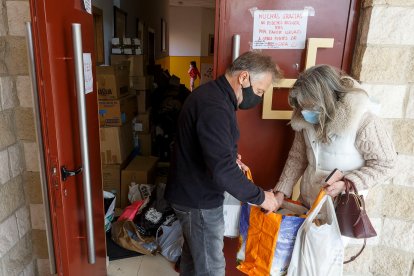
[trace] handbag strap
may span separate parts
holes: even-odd
[[[359,251],[358,253],[353,256],[348,260],[343,262],[343,264],[345,264],[349,263],[353,261],[362,253],[365,248],[366,244],[366,238],[364,238],[364,243],[362,247]]]
[[[354,183],[348,179],[344,178],[343,181],[345,181],[346,191],[345,190],[348,200],[349,200],[350,187],[351,188],[352,188],[355,194],[355,195],[359,200],[360,201],[363,212],[366,212],[365,207],[365,201],[363,197],[359,195]],[[353,261],[362,253],[366,246],[366,238],[364,238],[364,242],[361,249],[360,249],[358,253],[353,256],[348,260],[343,262],[344,265]],[[366,230],[364,225],[364,231]]]

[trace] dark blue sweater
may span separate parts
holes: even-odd
[[[223,192],[226,191],[241,201],[260,204],[264,201],[264,194],[263,190],[248,180],[236,164],[237,154],[237,145],[239,134],[236,115],[237,101],[234,91],[225,77],[221,76],[217,80],[209,82],[197,88],[186,100],[178,120],[178,128],[177,137],[171,163],[171,167],[165,194],[165,198],[172,203],[198,209],[209,209],[218,207],[223,204]]]

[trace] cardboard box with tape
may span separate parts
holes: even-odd
[[[129,76],[144,76],[145,74],[145,63],[144,56],[142,55],[111,55],[111,63],[112,65],[120,63],[125,61],[129,61],[130,63],[129,72]]]
[[[124,162],[132,152],[134,148],[132,127],[132,123],[128,123],[120,127],[116,127],[100,128],[100,148],[101,158],[102,164],[120,164]]]
[[[129,79],[129,61],[127,60],[111,66],[97,66],[96,69],[97,78],[98,94],[98,99],[116,99],[128,93]]]
[[[101,127],[106,127],[121,126],[126,123],[131,121],[136,116],[137,112],[137,107],[136,96],[133,94],[129,94],[119,99],[105,100],[99,100],[99,119]]]

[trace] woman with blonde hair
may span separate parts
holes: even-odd
[[[293,109],[293,113],[290,123],[295,133],[295,138],[282,173],[274,189],[278,203],[282,203],[285,197],[289,198],[292,194],[293,187],[301,176],[300,193],[300,201],[309,208],[312,204],[321,188],[325,185],[324,180],[330,172],[336,168],[343,171],[346,179],[353,182],[358,191],[366,192],[370,187],[383,182],[390,177],[396,162],[396,152],[389,134],[380,118],[375,115],[376,106],[371,102],[369,96],[362,88],[357,81],[341,72],[337,69],[328,65],[317,65],[308,69],[300,75],[289,94],[289,103]],[[345,182],[341,180],[333,183],[326,188],[327,194],[334,197],[346,190]]]

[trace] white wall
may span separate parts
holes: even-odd
[[[105,64],[109,64],[109,59],[111,47],[111,40],[113,36],[113,5],[112,1],[108,0],[92,0],[92,5],[103,10],[104,38]]]
[[[213,9],[190,7],[182,7],[170,6],[170,23],[169,34],[170,56],[208,56],[208,38],[209,34],[214,34],[214,24],[215,14]]]

